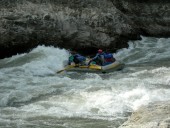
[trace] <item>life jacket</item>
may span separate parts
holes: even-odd
[[[77,59],[81,62],[81,61],[85,61],[87,59],[85,57],[78,54],[77,53],[74,57]]]
[[[75,56],[71,55],[68,60],[68,63],[70,66],[73,61],[74,63],[74,57]]]
[[[100,54],[99,56],[98,54],[98,59],[103,62],[104,60],[104,54]]]
[[[69,61],[72,62],[73,62],[74,56],[72,54],[69,58]]]
[[[106,54],[104,54],[105,63],[106,62],[114,62],[116,60],[112,57],[114,56],[110,53]]]

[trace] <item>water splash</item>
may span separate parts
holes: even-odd
[[[142,40],[136,41],[130,41],[128,42],[129,46],[129,48],[125,48],[120,50],[116,53],[114,55],[116,59],[122,61],[127,64],[133,64],[150,63],[159,61],[163,61],[168,60],[170,59],[169,53],[170,55],[170,39],[168,38],[150,38],[141,36]]]
[[[169,39],[147,38],[143,36],[141,41],[129,42],[129,48],[122,49],[113,55],[118,59],[126,64],[124,71],[107,74],[83,73],[62,74],[60,75],[55,72],[63,68],[63,62],[67,60],[69,55],[68,50],[56,48],[53,47],[39,46],[27,54],[27,53],[0,60],[0,104],[1,108],[0,113],[1,114],[0,121],[4,120],[8,122],[7,120],[13,118],[13,113],[15,113],[16,118],[20,120],[24,118],[27,125],[30,120],[37,119],[40,117],[45,117],[50,120],[55,117],[55,120],[65,118],[63,119],[77,118],[86,119],[105,120],[109,121],[125,119],[130,113],[138,109],[140,106],[157,101],[164,101],[169,100],[170,92],[169,87],[170,89],[170,66],[166,63],[170,59],[169,55],[170,47]],[[145,65],[138,65],[143,64]]]

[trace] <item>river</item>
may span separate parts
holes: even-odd
[[[120,50],[114,54],[114,58],[126,64],[123,70],[106,74],[66,72],[59,74],[55,73],[63,68],[63,62],[68,59],[69,54],[67,50],[51,47],[39,46],[28,53],[16,55],[12,57],[0,60],[0,128],[117,128],[128,119],[132,112],[136,111],[140,106],[157,101],[165,101],[169,100],[170,94],[170,38],[160,38],[142,37],[142,40],[138,41],[129,41],[129,48],[125,48]]]

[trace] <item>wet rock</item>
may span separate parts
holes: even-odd
[[[162,1],[158,0],[157,1],[151,0],[119,0],[121,1],[116,0],[112,0],[113,4],[123,13],[130,19],[134,21],[137,28],[140,29],[140,30],[143,35],[150,36],[165,37],[170,36],[169,31],[170,33],[169,25],[170,27],[170,18],[169,20],[170,14],[170,2],[167,0]]]
[[[152,103],[147,106],[144,106],[140,108],[135,112],[134,112],[128,120],[128,121],[123,124],[120,128],[169,128],[170,126],[170,101],[168,102],[162,102]]]
[[[90,48],[89,52],[93,49],[103,48],[104,50],[108,50],[113,52],[120,48],[127,47],[128,40],[133,40],[140,39],[140,35],[153,36],[170,36],[170,31],[169,27],[170,23],[169,16],[170,5],[168,1],[161,2],[163,1],[156,2],[152,0],[148,0],[144,2],[140,0],[132,1],[134,0],[83,0],[52,0],[48,1],[44,0],[0,0],[0,58],[13,55],[19,53],[26,52],[38,45],[50,45],[58,47],[80,51]]]

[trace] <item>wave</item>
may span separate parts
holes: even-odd
[[[26,53],[18,55],[12,56],[14,57],[4,59],[0,61],[0,68],[5,68],[5,70],[11,72],[14,70],[16,71],[17,69],[23,72],[25,72],[25,75],[29,74],[36,75],[40,75],[55,74],[57,70],[63,69],[64,66],[63,63],[64,62],[68,59],[69,53],[67,50],[63,49],[55,48],[51,46],[52,47],[41,46],[36,47],[38,48],[33,49],[30,53]]]
[[[138,41],[130,41],[128,42],[129,46],[130,47],[126,48],[120,50],[116,53],[114,55],[117,60],[122,61],[126,64],[133,64],[150,63],[162,61],[168,61],[170,58],[169,53],[170,55],[170,38],[161,38],[145,37],[141,36],[142,39]]]

